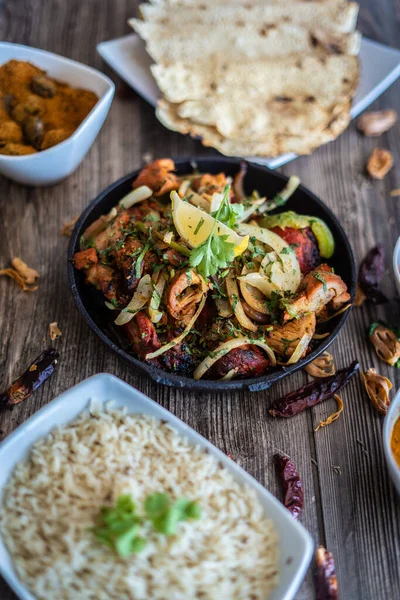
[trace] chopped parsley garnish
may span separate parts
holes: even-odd
[[[205,222],[203,217],[202,216],[194,231],[194,235],[197,235],[204,223]]]
[[[201,515],[201,510],[197,502],[182,498],[172,501],[166,493],[153,493],[145,499],[143,516],[137,513],[135,504],[129,494],[120,496],[114,506],[101,508],[92,531],[97,541],[115,550],[120,557],[125,558],[144,549],[147,542],[143,535],[143,525],[146,521],[151,523],[154,530],[166,536],[171,536],[177,534],[178,524],[183,521],[199,519]]]
[[[90,238],[86,239],[85,239],[83,234],[80,238],[80,245],[81,249],[86,249],[93,248],[95,247],[94,240]]]
[[[291,254],[289,253],[295,251],[295,248],[299,247],[299,244],[295,243],[293,243],[288,246],[283,248],[279,254],[288,255]]]
[[[141,275],[141,269],[143,260],[145,255],[151,246],[148,240],[145,245],[141,251],[138,257],[135,267],[135,277],[139,279]]]
[[[238,304],[239,300],[238,296],[236,294],[232,294],[231,299],[232,297],[232,310],[235,312],[236,309]]]
[[[225,299],[227,298],[227,294],[226,293],[217,279],[218,278],[214,278],[213,281],[213,290],[217,291],[215,292],[217,293],[212,296],[215,300],[215,298],[221,298]]]
[[[272,291],[269,299],[264,302],[266,309],[268,313],[271,317],[271,322],[274,324],[278,323],[280,319],[282,310],[282,302],[283,298],[281,294],[276,291]]]
[[[316,272],[317,273],[313,273],[313,277],[323,283],[323,291],[326,292],[328,288],[327,285],[325,278],[320,273]]]

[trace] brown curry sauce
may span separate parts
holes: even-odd
[[[86,117],[98,101],[98,97],[91,91],[72,88],[67,84],[48,77],[45,72],[29,62],[11,60],[0,66],[0,154],[13,155],[26,155],[45,150],[67,139],[73,133]]]

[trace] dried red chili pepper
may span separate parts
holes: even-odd
[[[351,377],[355,374],[359,367],[358,361],[353,361],[349,367],[337,371],[336,374],[325,378],[317,379],[286,395],[274,402],[269,412],[274,417],[291,417],[331,397],[347,384]]]
[[[34,391],[53,373],[59,354],[54,348],[49,348],[42,353],[28,368],[22,375],[15,380],[7,390],[0,394],[0,408],[5,408],[13,406],[23,401]]]
[[[359,271],[359,283],[368,300],[369,300],[374,304],[382,304],[388,301],[386,297],[379,289],[379,285],[385,270],[385,255],[383,246],[380,243],[369,251],[361,263]]]
[[[319,546],[316,552],[316,600],[338,600],[338,585],[336,576],[334,559],[332,553],[328,552],[323,546]]]
[[[302,483],[299,475],[293,463],[288,456],[282,453],[276,453],[274,456],[275,464],[281,477],[284,494],[283,504],[291,513],[295,520],[298,518],[303,507],[304,501],[304,493]]]

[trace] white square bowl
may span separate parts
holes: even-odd
[[[27,61],[44,70],[51,76],[74,87],[79,87],[87,89],[93,92],[98,96],[99,100],[85,119],[69,138],[53,147],[30,155],[20,156],[8,156],[0,154],[0,174],[20,183],[35,186],[42,186],[55,184],[67,177],[75,170],[83,159],[93,143],[102,126],[107,115],[114,95],[115,86],[111,80],[97,70],[77,62],[49,52],[13,43],[0,42],[0,65],[5,63],[12,59]]]
[[[385,457],[389,473],[396,488],[400,496],[400,466],[395,459],[391,447],[391,439],[394,426],[396,422],[400,417],[400,389],[391,402],[389,409],[384,421],[383,432],[383,444]]]
[[[32,416],[5,440],[0,445],[0,495],[17,462],[25,459],[32,445],[57,426],[64,425],[77,417],[88,405],[90,399],[103,402],[113,399],[118,407],[127,407],[129,413],[139,413],[153,416],[158,419],[167,421],[182,435],[186,436],[190,442],[205,449],[226,467],[240,484],[246,484],[255,490],[267,516],[272,519],[279,534],[280,542],[280,583],[270,600],[289,600],[293,599],[304,577],[310,562],[314,544],[310,536],[303,526],[294,520],[291,515],[276,498],[233,461],[204,438],[164,408],[124,382],[109,374],[99,374],[85,380],[55,399]],[[31,593],[22,585],[15,573],[11,559],[0,536],[0,572],[21,600],[35,600]]]
[[[400,237],[399,237],[395,246],[394,252],[393,255],[393,269],[395,281],[398,292],[400,296]]]

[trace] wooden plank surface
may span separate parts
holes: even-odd
[[[200,395],[158,386],[129,369],[106,350],[89,330],[74,308],[66,276],[66,240],[58,234],[63,223],[80,213],[101,190],[122,175],[142,165],[143,154],[151,153],[154,157],[217,154],[194,141],[166,130],[155,119],[153,109],[134,94],[116,96],[104,128],[81,166],[68,180],[52,188],[30,189],[0,178],[0,264],[6,264],[13,255],[21,256],[41,273],[40,288],[36,294],[22,294],[10,281],[0,278],[0,380],[2,389],[48,344],[48,324],[56,319],[64,335],[54,343],[62,355],[56,374],[24,404],[0,416],[0,439],[5,437],[39,408],[66,389],[90,375],[103,371],[113,373],[152,397],[234,458],[272,492],[279,495],[279,486],[270,460],[275,449],[283,450],[292,456],[304,480],[307,501],[301,519],[316,541],[325,544],[335,554],[342,600],[397,600],[400,596],[400,503],[389,480],[383,457],[381,438],[382,420],[371,406],[357,377],[344,391],[345,412],[336,424],[314,433],[315,425],[333,409],[333,400],[289,421],[275,421],[267,416],[268,405],[275,398],[307,381],[304,373],[297,373],[267,392]],[[388,197],[389,190],[400,186],[400,147],[399,124],[379,139],[360,137],[353,124],[337,141],[318,150],[310,157],[301,157],[281,170],[287,174],[296,174],[333,209],[344,225],[358,262],[375,243],[383,242],[387,255],[387,270],[382,287],[392,301],[379,309],[367,305],[353,311],[346,327],[332,347],[338,366],[344,366],[357,356],[363,368],[375,366],[399,388],[399,373],[378,361],[365,339],[366,326],[378,317],[393,323],[399,317],[400,307],[390,270],[390,257],[400,230],[400,199]],[[94,50],[97,42],[127,34],[126,20],[134,11],[134,3],[124,0],[0,0],[0,39],[35,46],[79,60],[110,73]],[[399,47],[399,0],[361,0],[360,29],[371,38]],[[395,166],[383,182],[369,183],[362,173],[371,148],[383,145],[394,153]],[[400,108],[398,81],[374,106]],[[315,597],[310,571],[296,598],[306,600]],[[0,599],[15,600],[15,596],[0,579]]]

